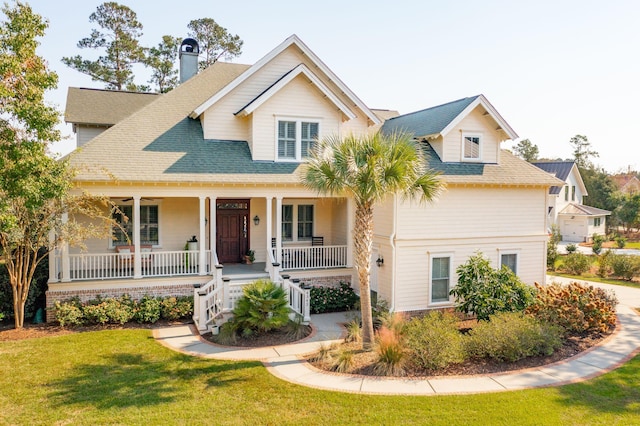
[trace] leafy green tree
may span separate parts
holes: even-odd
[[[134,82],[132,66],[143,61],[145,56],[144,48],[139,44],[139,39],[142,34],[142,24],[138,21],[136,13],[128,7],[114,2],[106,2],[97,7],[96,11],[90,15],[89,21],[98,25],[101,29],[92,29],[90,36],[82,39],[77,44],[78,48],[103,50],[104,53],[95,60],[86,59],[79,55],[62,58],[62,62],[68,66],[90,76],[93,80],[105,83],[108,90],[130,90],[147,89],[147,86],[137,86]]]
[[[573,146],[574,151],[573,153],[575,162],[579,168],[584,169],[588,168],[593,167],[592,158],[599,157],[599,153],[593,149],[592,145],[588,140],[587,136],[581,135],[578,134],[571,138],[569,143]]]
[[[621,203],[617,211],[617,216],[628,234],[631,228],[636,227],[640,221],[640,194],[636,194],[634,195],[626,195],[622,196]]]
[[[373,215],[374,205],[387,197],[398,193],[407,198],[418,197],[425,201],[434,199],[440,191],[442,186],[437,174],[428,169],[423,153],[419,145],[408,134],[375,134],[361,137],[350,135],[342,139],[334,135],[322,140],[309,160],[303,182],[307,187],[320,193],[351,197],[355,203],[355,227],[353,231],[355,262],[359,280],[362,322],[363,348],[370,348],[373,343],[373,329],[370,290],[370,264],[373,236]]]
[[[514,147],[514,151],[516,155],[528,162],[533,162],[538,159],[539,151],[538,147],[534,144],[528,139],[523,139],[517,143]]]
[[[215,20],[211,18],[200,18],[189,22],[188,27],[190,31],[189,36],[197,40],[200,48],[200,52],[203,57],[199,62],[200,69],[203,69],[216,62],[221,58],[230,59],[237,57],[242,53],[242,48],[243,42],[238,35],[233,35],[229,33],[227,29],[217,24]]]
[[[111,222],[105,215],[109,210],[104,200],[79,194],[72,194],[73,174],[66,161],[57,161],[47,155],[47,143],[60,139],[56,128],[59,112],[44,103],[44,92],[57,86],[57,74],[48,70],[43,59],[36,54],[36,48],[48,25],[46,21],[25,3],[18,2],[13,6],[5,5],[1,10],[7,17],[0,25],[0,73],[3,77],[0,81],[0,104],[2,108],[0,116],[0,253],[4,258],[12,290],[15,328],[23,327],[25,304],[37,267],[57,245],[64,241],[74,245],[88,237],[109,234]],[[83,225],[77,220],[82,215],[91,218],[104,218],[94,225]]]
[[[181,42],[180,38],[176,38],[168,35],[164,35],[161,42],[155,47],[148,49],[147,55],[144,61],[145,65],[152,69],[152,76],[148,82],[156,86],[156,91],[160,93],[165,93],[175,88],[178,84],[178,71],[174,65],[176,61],[178,49]]]

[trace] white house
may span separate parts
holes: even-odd
[[[557,225],[564,241],[573,242],[586,242],[591,240],[594,234],[606,235],[606,217],[612,213],[606,210],[584,205],[583,197],[588,195],[577,165],[572,161],[556,161],[554,162],[537,162],[533,164],[537,167],[564,181],[564,185],[554,186],[549,189],[548,226]]]
[[[353,262],[353,236],[354,204],[349,197],[319,196],[299,183],[307,155],[318,139],[331,134],[363,134],[400,128],[412,132],[429,155],[431,167],[441,172],[448,189],[432,204],[418,205],[391,198],[375,208],[375,246],[372,288],[398,312],[451,305],[447,290],[456,284],[454,268],[480,249],[497,265],[505,262],[528,283],[545,280],[547,190],[560,181],[500,149],[500,143],[517,135],[482,94],[397,118],[394,111],[370,109],[294,34],[252,66],[218,62],[190,78],[197,68],[197,43],[187,38],[180,49],[184,82],[168,94],[147,97],[126,116],[100,121],[89,115],[93,105],[120,93],[71,89],[69,95],[86,95],[83,107],[67,104],[67,119],[79,130],[102,123],[103,132],[88,141],[78,139],[82,147],[71,155],[71,163],[81,170],[76,179],[79,188],[111,197],[132,220],[127,224],[127,236],[116,232],[112,239],[87,241],[87,253],[65,247],[52,255],[47,305],[75,295],[88,300],[96,295],[192,294],[196,285],[196,319],[203,330],[217,314],[231,307],[243,284],[256,277],[268,277],[289,287],[292,308],[308,316],[308,292],[297,283],[331,285],[343,280],[357,286]],[[252,265],[238,264],[249,249],[255,251],[256,262]],[[193,235],[198,242],[186,246]]]

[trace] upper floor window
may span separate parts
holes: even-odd
[[[576,191],[576,187],[574,186],[572,186],[571,191],[571,200],[574,201],[575,201]]]
[[[291,120],[280,120],[278,123],[278,131],[277,158],[280,160],[286,160],[299,161],[309,156],[316,143],[319,132],[319,123],[313,121]]]
[[[565,201],[568,201],[569,199],[569,188],[570,187],[566,186],[564,188],[564,195]]]
[[[481,159],[481,139],[482,139],[480,134],[471,134],[463,133],[462,137],[463,139],[463,144],[462,148],[463,154],[463,160],[470,161],[477,161]]]

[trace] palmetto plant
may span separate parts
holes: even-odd
[[[360,289],[363,338],[363,348],[370,348],[373,343],[373,331],[370,292],[370,263],[373,235],[373,208],[376,203],[396,194],[409,198],[417,197],[423,200],[432,200],[439,192],[442,186],[436,174],[428,169],[421,147],[410,135],[399,133],[389,134],[377,133],[372,135],[360,136],[351,135],[344,138],[331,136],[321,141],[309,160],[303,182],[307,187],[320,193],[350,197],[355,203],[355,227],[353,231],[355,266],[358,272]]]
[[[269,280],[257,280],[243,288],[243,296],[237,301],[237,305],[233,312],[234,316],[233,321],[234,325],[239,332],[244,335],[250,335],[256,332],[267,332],[285,326],[289,320],[289,310],[287,303],[286,295],[283,289]]]

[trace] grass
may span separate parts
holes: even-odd
[[[230,362],[200,359],[173,352],[154,341],[148,330],[108,330],[0,343],[0,424],[196,424],[406,424],[480,425],[577,424],[640,424],[640,355],[613,372],[586,382],[555,388],[460,396],[375,396],[324,391],[294,385],[275,378],[258,362]]]
[[[594,274],[588,273],[581,275],[573,275],[565,273],[554,271],[547,271],[547,275],[554,276],[563,277],[573,279],[580,281],[590,281],[608,284],[618,285],[636,288],[640,288],[640,283],[633,281],[620,280],[611,278],[602,278]]]
[[[640,241],[636,241],[632,242],[627,242],[624,248],[629,249],[640,249]]]

